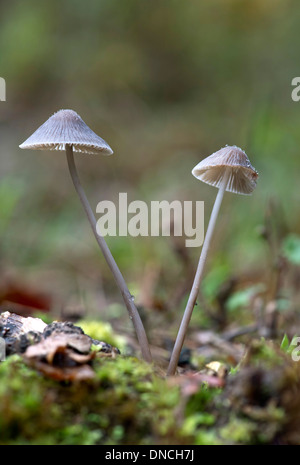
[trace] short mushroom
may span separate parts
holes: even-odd
[[[214,186],[219,189],[210,218],[197,269],[192,288],[175,342],[168,369],[167,374],[172,375],[175,373],[182,348],[192,314],[196,301],[198,295],[208,251],[211,241],[217,218],[225,191],[246,195],[250,195],[255,188],[258,176],[257,172],[251,164],[245,152],[241,149],[235,146],[226,146],[198,163],[191,172],[197,179]]]
[[[104,239],[97,230],[95,217],[84,191],[79,179],[75,164],[73,152],[81,152],[89,154],[99,154],[110,155],[114,152],[107,143],[90,129],[76,112],[72,110],[60,110],[54,114],[41,126],[24,142],[19,147],[25,149],[56,150],[65,150],[69,169],[75,188],[85,211],[98,244],[112,272],[116,282],[120,290],[130,317],[133,323],[141,349],[142,355],[147,362],[151,362],[152,359],[146,334],[139,314],[123,277]]]

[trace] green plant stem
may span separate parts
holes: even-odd
[[[152,358],[145,330],[138,311],[133,301],[133,298],[119,269],[108,247],[104,238],[98,232],[96,226],[96,220],[93,212],[84,191],[79,179],[75,164],[72,146],[67,144],[66,147],[66,153],[69,170],[76,190],[87,216],[97,242],[111,271],[120,290],[130,317],[134,326],[144,360],[150,363],[152,362]]]
[[[205,238],[200,256],[196,273],[191,291],[185,310],[173,349],[168,368],[167,375],[170,376],[175,374],[182,348],[187,332],[190,321],[199,291],[200,286],[203,276],[204,268],[207,256],[214,230],[217,218],[229,177],[229,172],[225,172],[224,177],[218,191],[208,226]]]

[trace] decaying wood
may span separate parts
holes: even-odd
[[[85,334],[81,328],[70,322],[54,322],[48,325],[38,318],[24,317],[8,312],[0,314],[0,337],[4,338],[6,345],[6,351],[7,355],[15,353],[22,354],[24,361],[47,376],[57,380],[79,380],[92,378],[94,374],[91,364],[92,360],[96,357],[102,356],[107,357],[114,357],[120,353],[118,349],[105,342],[96,340]],[[92,344],[96,346],[97,350],[92,350]]]

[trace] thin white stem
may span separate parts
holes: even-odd
[[[189,324],[199,291],[200,285],[202,281],[204,268],[207,256],[214,230],[217,218],[229,178],[229,171],[226,171],[219,189],[214,205],[209,222],[198,265],[191,291],[176,339],[167,372],[168,376],[175,374],[182,348]]]
[[[96,220],[93,212],[80,182],[76,168],[73,153],[73,149],[71,145],[66,145],[66,153],[69,169],[73,182],[75,188],[85,211],[90,224],[97,242],[112,273],[120,290],[130,317],[133,323],[141,349],[142,355],[145,361],[152,363],[152,358],[145,330],[138,311],[133,301],[133,298],[117,265],[104,238],[98,233],[96,226]]]

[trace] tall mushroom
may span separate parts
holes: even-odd
[[[176,370],[180,354],[199,291],[200,285],[203,277],[203,273],[208,251],[211,241],[217,218],[225,191],[246,195],[250,195],[256,186],[258,174],[250,162],[245,152],[236,146],[226,146],[203,160],[193,168],[192,173],[197,179],[214,186],[219,189],[210,218],[197,269],[190,295],[185,310],[177,336],[174,346],[167,372],[168,375],[173,375]]]
[[[95,217],[79,179],[75,164],[73,152],[81,152],[89,154],[99,154],[110,155],[114,152],[107,143],[90,129],[76,112],[72,110],[60,110],[54,114],[41,126],[24,142],[19,147],[25,149],[56,150],[65,150],[69,169],[75,188],[88,218],[97,242],[102,252],[120,290],[130,317],[133,323],[141,349],[143,358],[148,362],[152,361],[149,345],[144,327],[137,309],[123,277],[103,237],[97,231]]]

